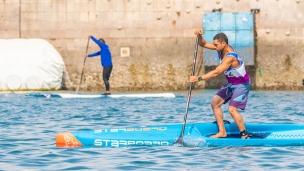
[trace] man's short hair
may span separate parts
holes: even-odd
[[[98,40],[102,42],[105,43],[105,40],[102,38],[101,38]]]
[[[218,40],[220,42],[226,42],[226,44],[228,44],[228,40],[227,36],[223,33],[219,33],[215,35],[213,39],[214,40]]]

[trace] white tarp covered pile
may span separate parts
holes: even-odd
[[[62,84],[62,80],[65,67],[64,61],[63,61],[61,56],[58,52],[50,43],[45,40],[41,39],[0,39],[0,90],[4,91],[7,90],[56,90],[61,88]]]

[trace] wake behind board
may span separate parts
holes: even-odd
[[[227,132],[227,138],[210,138],[210,135],[216,134],[218,130],[216,123],[190,123],[186,125],[183,140],[184,146],[194,147],[209,146],[304,146],[304,125],[290,124],[271,124],[251,123],[247,123],[246,127],[250,135],[250,139],[241,139],[238,128],[235,123],[225,123],[225,127]],[[106,129],[102,129],[85,131],[67,132],[61,133],[56,136],[56,145],[60,147],[75,147],[86,146],[109,147],[140,146],[172,146],[179,137],[182,128],[182,124],[172,124],[170,125],[136,126],[130,127]]]
[[[59,93],[50,93],[52,94],[37,93],[31,94],[33,93],[29,94],[26,94],[26,96],[40,97],[49,98],[98,98],[105,97],[118,98],[122,97],[137,98],[142,98],[155,97],[174,98],[175,98],[175,95],[172,93],[166,93],[142,94],[116,94],[106,95],[96,94],[98,95],[90,94],[77,94]]]

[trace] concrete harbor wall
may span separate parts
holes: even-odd
[[[194,0],[72,0],[0,0],[0,39],[25,38],[41,38],[47,40],[56,48],[63,58],[66,68],[64,83],[64,89],[75,90],[79,84],[84,57],[86,50],[88,35],[93,35],[98,38],[102,37],[110,47],[114,66],[110,80],[112,91],[126,91],[183,90],[188,89],[194,52],[195,39],[194,30],[202,28],[202,21],[204,13],[219,9],[223,12],[249,12],[254,9],[259,11],[255,14],[255,64],[246,68],[250,74],[253,89],[271,89],[304,90],[302,83],[304,76],[304,0],[212,0],[208,1]],[[104,85],[102,79],[102,69],[99,57],[86,59],[85,72],[80,91],[104,91]],[[203,48],[199,48],[198,54],[196,75],[212,70],[215,66],[204,66]],[[197,84],[195,88],[218,88],[226,79],[222,76],[215,79]],[[90,40],[88,53],[96,52],[100,48]],[[129,49],[129,57],[122,57],[126,51],[121,51],[125,48]]]

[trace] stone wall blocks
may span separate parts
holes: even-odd
[[[9,4],[10,5],[15,4],[19,4],[19,0],[10,0],[8,1],[0,1],[0,5],[3,4]]]
[[[125,38],[125,31],[123,30],[111,30],[110,33],[109,37],[112,38]]]
[[[19,30],[15,29],[12,30],[12,29],[7,30],[3,29],[1,29],[0,32],[0,37],[3,39],[9,39],[18,38],[20,37]]]
[[[121,67],[113,69],[113,89],[135,89],[139,90],[168,89],[186,89],[189,85],[187,81],[191,68],[195,39],[194,30],[202,27],[202,17],[205,12],[210,12],[214,9],[222,8],[222,12],[249,11],[253,8],[258,8],[262,11],[256,15],[257,33],[257,61],[259,66],[263,71],[263,77],[256,76],[256,86],[268,89],[278,87],[294,87],[299,86],[296,75],[300,75],[304,73],[302,65],[304,59],[301,55],[303,50],[304,36],[303,7],[302,2],[277,1],[255,0],[250,1],[234,0],[209,1],[191,0],[182,1],[172,0],[168,1],[156,0],[91,0],[87,1],[81,0],[76,0],[72,2],[65,0],[56,1],[52,0],[7,0],[0,2],[0,37],[5,38],[43,38],[49,40],[56,48],[64,58],[71,77],[71,81],[78,85],[88,34],[105,38],[111,49],[114,65]],[[99,63],[99,57],[88,61],[90,75],[82,88],[95,89],[104,89],[98,77],[101,73],[101,67]],[[120,49],[123,45],[131,48],[130,57],[120,58]],[[170,77],[170,81],[159,84],[160,75],[165,77],[174,73],[180,77]],[[98,46],[90,41],[89,52],[98,51]],[[130,70],[131,65],[139,67],[138,73]],[[285,77],[291,78],[287,82],[277,81]],[[150,76],[151,80],[145,80],[145,72]],[[19,2],[23,3],[20,7],[21,12],[19,16]],[[276,71],[284,73],[281,77]],[[285,66],[289,60],[290,66]],[[268,84],[264,82],[273,82]]]

